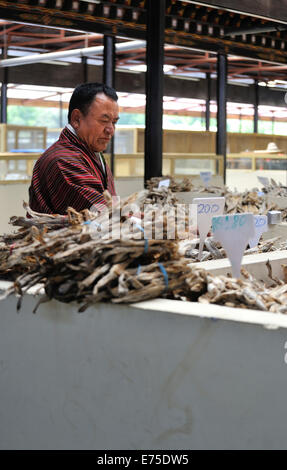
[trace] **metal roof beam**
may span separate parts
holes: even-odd
[[[97,46],[80,49],[76,49],[65,51],[38,54],[21,57],[9,59],[0,60],[0,68],[7,67],[13,67],[19,65],[24,65],[37,63],[42,62],[47,60],[51,60],[62,59],[68,57],[87,57],[102,54],[104,50],[104,46]],[[122,43],[116,44],[116,50],[123,51],[129,51],[137,49],[144,48],[147,42],[143,41],[129,41]]]

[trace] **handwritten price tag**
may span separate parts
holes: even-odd
[[[255,232],[254,215],[249,213],[240,214],[226,215],[212,218],[212,230],[214,239],[221,243],[226,252],[232,267],[232,276],[236,278],[240,278],[240,270],[243,253],[250,239],[255,236]]]
[[[249,240],[249,244],[250,248],[256,247],[257,246],[261,236],[264,231],[265,233],[268,229],[268,225],[267,216],[265,215],[254,215],[254,221],[255,235]]]
[[[200,241],[198,259],[201,258],[204,242],[211,227],[212,219],[215,215],[219,215],[223,214],[225,202],[225,197],[212,197],[210,198],[194,198],[192,203],[197,205],[197,224],[199,233]]]
[[[200,173],[200,177],[202,181],[206,187],[208,186],[211,180],[212,176],[212,172],[210,171],[201,171]]]
[[[168,187],[170,186],[170,179],[164,179],[166,180],[161,180],[158,185],[158,189],[159,188],[163,186]]]

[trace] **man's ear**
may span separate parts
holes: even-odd
[[[75,108],[72,112],[70,121],[73,128],[77,129],[79,128],[82,115],[81,111],[79,109]]]

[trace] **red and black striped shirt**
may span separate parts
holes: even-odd
[[[102,194],[106,188],[112,195],[116,195],[112,173],[105,163],[105,173],[99,157],[94,153],[66,127],[61,133],[58,141],[46,150],[37,161],[34,167],[31,185],[29,189],[29,204],[32,210],[37,212],[55,214],[53,213],[65,214],[69,205],[78,211],[86,208],[90,209],[92,205],[99,205],[106,204]]]

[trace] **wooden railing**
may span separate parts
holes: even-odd
[[[193,177],[199,175],[200,171],[211,171],[213,175],[223,176],[223,156],[209,153],[195,153],[191,154],[187,153],[163,153],[163,174],[181,178],[185,176]],[[0,184],[7,184],[29,182],[31,178],[34,164],[39,157],[41,153],[23,153],[5,152],[0,154]],[[251,153],[227,154],[227,169],[253,171],[262,169],[287,170],[287,155],[283,154],[270,154],[249,152]],[[134,153],[132,154],[119,154],[115,155],[115,178],[138,177],[144,177],[144,153]],[[110,155],[106,153],[105,158],[110,165]]]
[[[223,156],[209,153],[192,153],[163,153],[163,174],[177,177],[192,176],[199,175],[200,171],[210,170],[215,175],[223,176]],[[115,178],[137,176],[139,177],[144,176],[144,153],[138,153],[134,154],[119,154],[115,156]],[[110,155],[105,155],[106,159],[110,165]]]
[[[243,152],[245,153],[233,154],[227,154],[227,169],[243,170],[247,170],[254,171],[262,169],[287,170],[287,155],[278,153],[278,154],[273,153],[271,154],[256,152]]]
[[[40,153],[24,153],[4,152],[0,154],[0,184],[26,183],[30,181],[32,174],[34,165],[36,161],[40,156]]]
[[[199,175],[200,171],[210,170],[214,175],[223,175],[223,156],[212,154],[203,154],[163,153],[163,174],[179,177]],[[39,158],[40,153],[0,153],[0,183],[5,184],[18,183],[30,181],[35,161]],[[115,178],[128,177],[144,177],[144,153],[137,153],[135,154],[119,154],[115,156]],[[106,154],[105,158],[110,165],[110,155]],[[27,165],[22,165],[24,160]]]

